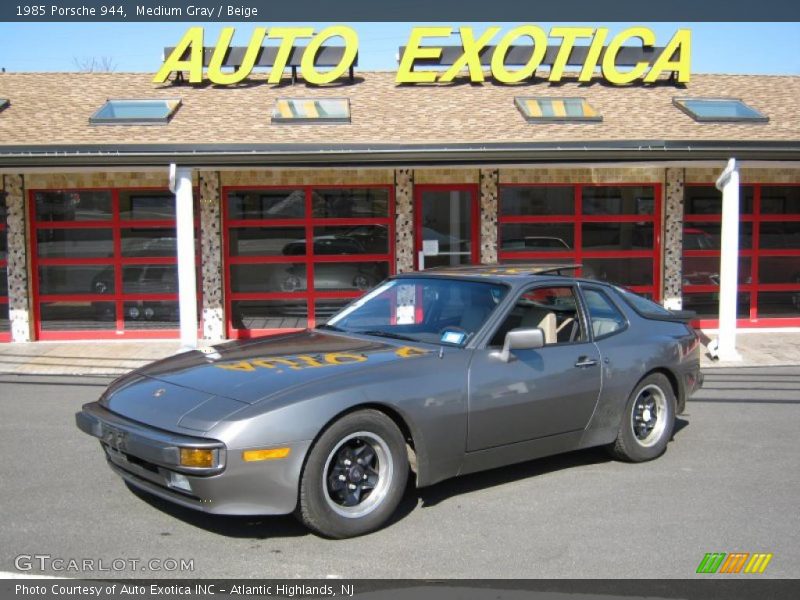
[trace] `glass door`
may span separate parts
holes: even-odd
[[[478,224],[479,220],[478,189],[476,185],[417,185],[415,189],[416,198],[415,215],[415,265],[419,269],[443,266],[455,266],[479,263],[479,243]]]

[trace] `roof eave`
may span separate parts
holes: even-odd
[[[309,144],[274,145],[206,144],[29,146],[0,146],[0,168],[113,166],[146,167],[166,165],[174,162],[187,166],[308,167],[313,166],[346,167],[367,165],[392,167],[433,165],[456,166],[491,163],[496,165],[561,161],[565,162],[620,161],[722,160],[732,157],[744,160],[800,161],[800,141],[665,141],[642,140],[618,142],[517,143],[465,144],[363,144],[341,145]]]

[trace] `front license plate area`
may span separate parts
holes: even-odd
[[[124,453],[127,448],[127,432],[120,429],[104,423],[102,426],[102,432],[101,440],[109,449],[114,451],[117,453]]]

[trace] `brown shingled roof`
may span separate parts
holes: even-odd
[[[0,113],[0,150],[3,146],[153,144],[272,144],[293,143],[326,144],[552,142],[662,140],[753,141],[797,142],[800,138],[800,76],[694,75],[685,88],[670,85],[615,87],[599,81],[584,86],[572,81],[554,86],[544,82],[512,86],[491,83],[423,86],[397,86],[392,72],[359,73],[357,84],[321,88],[298,85],[267,86],[264,75],[238,87],[153,85],[150,73],[0,73],[0,98],[9,98],[12,104]],[[89,117],[109,98],[169,98],[180,97],[183,103],[168,126],[106,126],[89,124]],[[276,97],[350,97],[353,122],[349,124],[272,124],[270,118]],[[601,123],[527,123],[512,102],[516,95],[585,96],[603,117]],[[671,104],[673,96],[738,97],[770,118],[767,124],[733,123],[697,123]]]

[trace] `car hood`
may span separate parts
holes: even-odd
[[[185,429],[191,432],[206,432],[224,418],[248,406],[246,403],[230,398],[187,388],[134,373],[117,380],[101,398],[100,403],[113,412],[132,420],[165,430]]]
[[[175,426],[206,431],[221,420],[237,411],[275,395],[328,378],[332,378],[390,362],[400,361],[429,354],[433,350],[415,344],[307,330],[302,332],[223,344],[205,350],[182,353],[151,364],[118,381],[104,396],[103,403],[112,411],[141,422],[165,428]]]

